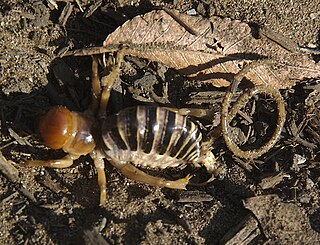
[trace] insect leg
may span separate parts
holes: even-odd
[[[32,160],[28,161],[23,164],[25,166],[35,166],[40,167],[40,166],[44,167],[55,168],[65,168],[69,167],[74,163],[72,162],[80,157],[78,156],[74,156],[69,154],[64,157],[60,159],[50,160]]]
[[[120,70],[121,66],[125,53],[125,49],[123,48],[119,50],[116,57],[116,63],[107,77],[107,82],[105,85],[103,84],[104,87],[102,91],[101,96],[99,111],[99,115],[101,118],[105,118],[106,116],[106,110],[110,96],[110,95],[112,88],[113,85],[120,73]]]
[[[96,55],[100,54],[105,53],[115,52],[119,50],[119,45],[107,45],[109,46],[99,47],[90,47],[82,49],[75,50],[66,52],[61,56],[81,56]]]
[[[97,56],[93,56],[92,59],[92,75],[91,82],[92,80],[91,87],[92,98],[91,103],[91,109],[95,114],[97,110],[99,105],[101,93],[101,87],[98,70],[98,58]]]
[[[210,119],[214,117],[214,113],[213,110],[209,109],[193,108],[175,108],[165,107],[165,109],[169,110],[184,116],[190,116],[200,118]]]
[[[106,177],[104,169],[104,161],[105,155],[100,152],[102,151],[95,149],[94,151],[90,153],[90,155],[94,162],[95,167],[97,171],[98,177],[98,184],[100,191],[100,205],[103,205],[106,201]]]
[[[141,183],[145,183],[153,186],[170,188],[175,189],[186,189],[186,185],[188,184],[190,179],[192,176],[191,175],[187,175],[186,177],[176,180],[173,181],[158,177],[150,175],[140,170],[131,164],[130,163],[122,164],[111,162],[122,174],[129,178],[137,181]]]
[[[260,64],[264,62],[263,60],[251,64],[246,67],[237,74],[235,76],[234,81],[231,87],[227,93],[222,104],[221,120],[221,124],[223,136],[228,147],[236,156],[246,159],[253,159],[258,157],[270,150],[270,148],[274,146],[280,136],[280,134],[284,124],[286,116],[285,107],[283,99],[279,91],[270,87],[264,86],[257,86],[242,94],[234,104],[230,111],[229,110],[230,103],[233,93],[237,88],[237,86],[242,80],[249,69]],[[252,96],[259,93],[263,93],[268,95],[274,99],[277,105],[278,113],[277,123],[276,128],[271,137],[265,144],[258,149],[245,151],[241,150],[232,139],[230,135],[230,130],[229,123],[235,116],[241,108],[243,108]]]

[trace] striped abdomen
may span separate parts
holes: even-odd
[[[202,136],[196,125],[185,117],[162,107],[138,106],[122,110],[118,114],[108,117],[102,125],[102,138],[106,148],[105,152],[111,160],[121,163],[131,162],[136,165],[164,168],[169,167],[174,167],[182,163],[189,162],[196,162],[200,155],[200,149]]]

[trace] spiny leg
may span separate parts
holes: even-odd
[[[120,47],[119,46],[119,45],[106,45],[108,46],[98,47],[89,47],[87,48],[70,51],[69,51],[62,55],[63,57],[66,56],[82,56],[97,55],[105,53],[109,53],[118,51]],[[123,45],[123,44],[121,45],[122,47]]]
[[[186,189],[186,186],[189,182],[192,176],[191,175],[187,175],[186,177],[176,180],[173,181],[158,177],[150,175],[140,170],[131,164],[129,163],[121,164],[113,162],[110,163],[117,168],[121,173],[127,177],[136,181],[158,187],[163,187],[175,189]]]
[[[91,86],[91,90],[92,96],[90,108],[94,114],[97,112],[99,106],[101,94],[101,86],[99,77],[98,66],[98,58],[96,55],[92,57],[92,71]]]
[[[69,154],[64,157],[60,159],[50,160],[32,160],[28,161],[23,164],[25,166],[31,166],[55,168],[65,168],[69,167],[74,163],[72,162],[80,157],[78,156],[73,156]]]
[[[284,124],[286,116],[285,108],[283,99],[279,91],[270,87],[262,86],[257,86],[242,94],[234,104],[230,111],[229,110],[230,102],[233,94],[236,90],[238,85],[244,77],[248,71],[252,68],[270,61],[268,60],[262,60],[260,61],[254,62],[249,65],[235,75],[233,84],[232,84],[230,89],[227,93],[222,104],[221,121],[221,125],[223,136],[228,147],[235,155],[241,158],[248,159],[253,159],[258,157],[270,150],[270,148],[274,146],[280,136],[280,134]],[[259,93],[263,93],[267,94],[272,97],[275,101],[277,105],[278,113],[276,128],[273,134],[269,140],[263,146],[258,149],[245,151],[241,150],[231,138],[230,133],[229,123],[235,116],[241,108],[243,108],[252,96]]]
[[[106,84],[102,84],[104,87],[102,91],[101,96],[99,111],[99,115],[101,118],[105,118],[106,116],[106,110],[109,100],[112,88],[113,85],[120,73],[120,70],[121,66],[125,53],[125,48],[123,48],[119,50],[116,56],[116,63],[109,74],[106,79]]]
[[[98,184],[100,192],[100,205],[101,205],[105,204],[106,200],[106,177],[104,169],[104,160],[105,156],[99,149],[95,149],[90,155],[94,162],[95,167],[97,171],[98,177]]]
[[[214,117],[214,113],[212,109],[191,108],[177,108],[163,107],[166,109],[174,112],[184,116],[190,116],[198,118],[212,119]]]

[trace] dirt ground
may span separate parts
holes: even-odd
[[[215,144],[214,152],[218,161],[226,170],[225,177],[203,186],[190,186],[186,191],[162,189],[137,183],[122,176],[115,168],[106,163],[108,201],[103,207],[99,207],[99,195],[96,172],[89,157],[81,157],[71,168],[63,169],[26,168],[21,165],[28,159],[47,159],[62,156],[64,152],[49,150],[42,145],[36,130],[37,118],[52,105],[61,104],[73,110],[86,110],[90,100],[90,57],[57,57],[65,51],[90,46],[99,46],[108,35],[127,20],[155,9],[164,7],[184,13],[200,15],[207,18],[214,15],[239,20],[253,24],[264,25],[304,46],[320,47],[320,1],[286,1],[282,0],[270,1],[142,1],[69,1],[3,0],[0,4],[0,129],[0,149],[6,160],[0,156],[0,163],[13,164],[12,176],[7,176],[3,169],[0,175],[0,244],[225,244],[231,229],[237,226],[251,227],[248,223],[242,224],[249,217],[258,222],[249,232],[254,238],[245,240],[248,235],[242,234],[244,244],[319,244],[320,222],[319,194],[320,168],[320,132],[319,128],[320,112],[320,84],[318,78],[300,82],[297,86],[281,92],[286,102],[287,120],[279,142],[266,154],[251,163],[252,170],[245,169],[246,162],[233,156],[220,137]],[[128,72],[120,77],[130,90],[113,94],[111,103],[112,111],[142,102],[151,89],[162,90],[163,85],[145,83],[149,78],[158,80],[166,76],[175,78],[176,82],[171,89],[172,104],[183,107],[193,102],[198,106],[202,106],[200,95],[210,92],[213,100],[203,102],[204,106],[219,108],[225,89],[202,86],[199,82],[185,79],[171,69],[129,56],[124,69]],[[69,18],[62,18],[61,12],[67,4],[72,7]],[[147,92],[139,86],[134,89],[129,84],[134,80],[139,80],[141,86],[149,86]],[[168,170],[161,174],[175,179],[181,173]],[[196,172],[195,182],[208,177],[205,172]],[[310,59],[319,62],[319,55],[310,55]],[[191,91],[198,91],[198,97],[189,97]],[[183,169],[183,174],[188,173],[188,169]]]

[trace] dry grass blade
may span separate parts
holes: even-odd
[[[95,4],[90,5],[90,7],[86,10],[84,14],[84,18],[88,18],[89,17],[101,6],[102,2],[102,0],[99,0],[94,3]]]
[[[213,17],[209,19],[181,14],[175,11],[175,17],[162,10],[158,10],[136,17],[125,23],[106,38],[103,44],[104,48],[124,44],[129,45],[128,54],[163,63],[168,66],[179,70],[182,74],[212,83],[216,86],[228,86],[233,74],[237,73],[245,64],[253,60],[268,58],[274,60],[274,64],[268,64],[252,69],[246,76],[254,83],[268,85],[277,88],[287,88],[292,86],[301,79],[320,76],[320,65],[312,61],[308,55],[290,52],[268,38],[257,39],[253,37],[252,30],[248,24],[227,18]],[[194,32],[187,31],[190,29],[194,30]],[[181,25],[182,21],[186,26]],[[181,21],[176,21],[177,17]]]
[[[15,139],[16,142],[20,145],[24,145],[33,146],[27,141],[28,140],[26,139],[30,137],[21,137],[11,128],[8,128],[9,133],[11,137]]]
[[[32,202],[36,202],[36,200],[34,196],[25,188],[21,185],[19,175],[19,171],[12,165],[12,161],[8,161],[3,155],[1,151],[0,152],[0,172],[10,181],[15,184],[17,185],[15,186],[18,191]]]
[[[73,9],[73,5],[69,2],[67,2],[67,3],[63,9],[63,10],[60,15],[58,20],[60,25],[65,26],[67,21],[71,14]]]
[[[8,161],[2,154],[0,150],[0,170],[10,181],[14,182],[14,183],[19,181],[20,180],[19,175],[19,173],[17,169],[12,165],[10,161]]]

